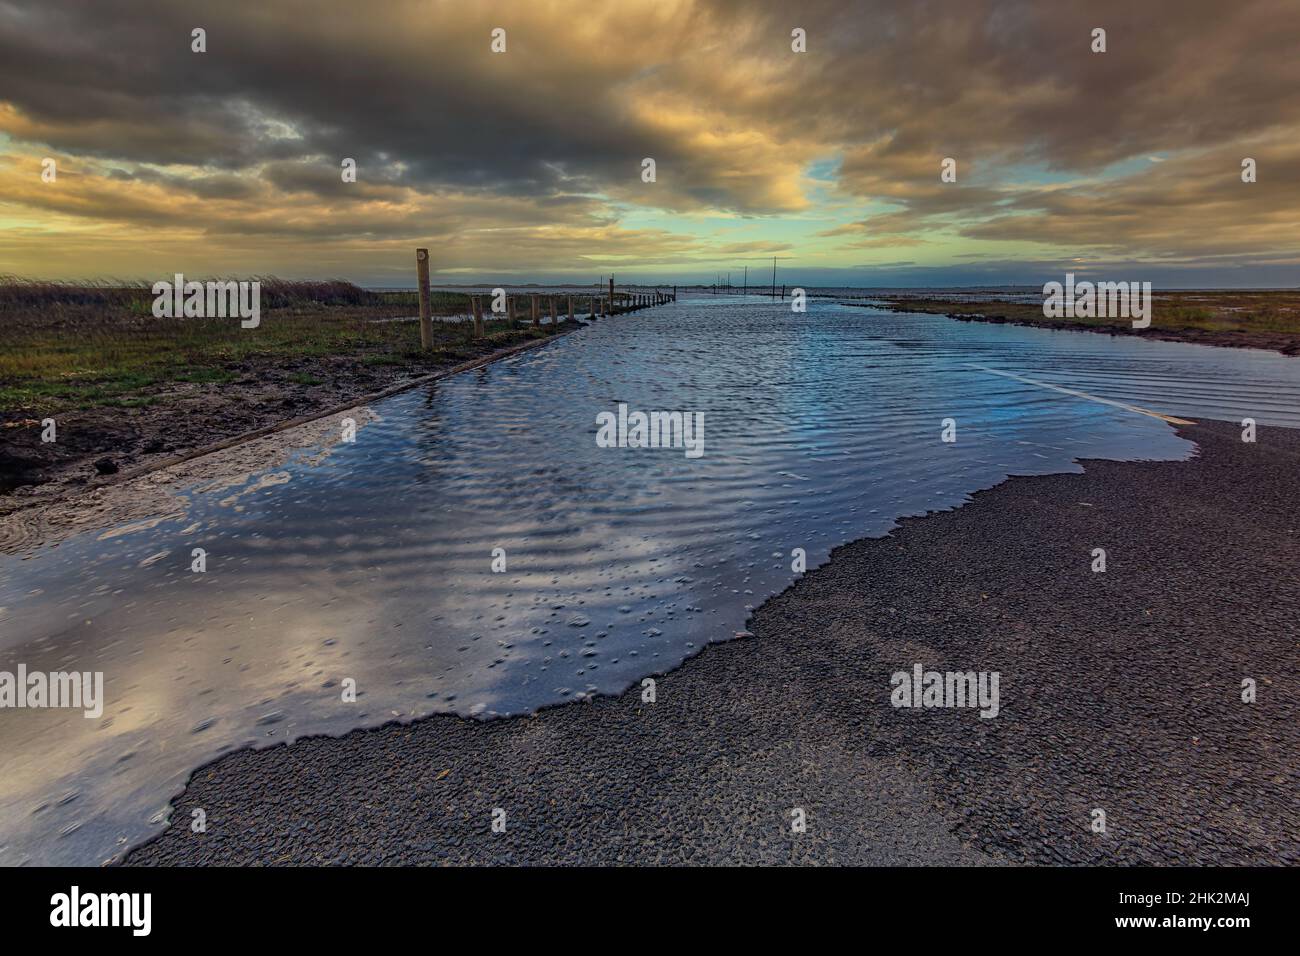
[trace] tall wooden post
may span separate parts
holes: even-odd
[[[614,279],[612,274],[609,280],[609,314],[612,316],[614,312]]]
[[[570,322],[574,321],[574,305],[573,296],[571,293],[568,297],[568,319]]]
[[[538,298],[538,294],[530,294],[530,311],[532,323],[534,327],[540,326],[540,318]]]
[[[417,271],[419,295],[419,306],[421,349],[428,350],[432,348],[432,331],[430,297],[430,288],[428,250],[424,248],[418,248],[416,256],[417,260]]]
[[[559,323],[557,309],[557,302],[556,297],[553,295],[549,297],[550,313],[551,322],[553,326],[557,326]]]

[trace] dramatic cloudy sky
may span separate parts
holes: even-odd
[[[410,284],[414,247],[428,245],[439,282],[589,280],[609,274],[668,282],[770,274],[772,255],[792,284],[1040,283],[1070,268],[1173,285],[1300,285],[1300,3],[1295,0],[990,0],[762,3],[751,0],[252,0],[0,0],[0,271],[36,276],[153,278],[170,273],[343,276],[371,284]],[[1242,158],[1258,161],[1258,183],[1241,183]],[[957,159],[957,183],[939,181],[943,158]],[[1107,30],[1107,53],[1090,51],[1092,28]],[[340,161],[355,158],[359,181],[342,183]],[[791,29],[807,31],[807,53],[791,52]],[[642,158],[656,159],[657,183],[641,182]],[[193,28],[206,29],[207,53],[191,52]],[[507,52],[491,52],[491,31],[506,29]],[[43,158],[57,160],[57,181],[42,181]]]

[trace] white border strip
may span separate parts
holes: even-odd
[[[1095,402],[1112,406],[1136,413],[1152,417],[1177,425],[1193,425],[1197,423],[1188,420],[1166,415],[1140,407],[1096,396],[1080,391],[1032,379],[1013,373],[998,370],[984,366],[967,363],[969,367],[997,375]]]

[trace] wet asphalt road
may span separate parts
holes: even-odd
[[[174,826],[127,856],[130,864],[608,864],[995,864],[1300,864],[1300,640],[1300,432],[1262,428],[1255,444],[1243,444],[1236,424],[1204,423],[1179,430],[1202,446],[1199,458],[1183,463],[1086,462],[1086,474],[1011,479],[957,510],[904,521],[892,535],[839,547],[829,562],[756,611],[746,638],[707,648],[676,671],[657,677],[657,702],[642,702],[642,691],[485,723],[444,716],[227,756],[198,771],[175,804]],[[889,675],[918,663],[928,670],[998,671],[1000,714],[983,720],[975,709],[894,709]],[[207,811],[207,832],[194,834],[188,825],[195,807]],[[1242,678],[1256,681],[1258,700],[1242,703]],[[1107,571],[1091,570],[1096,547],[1107,550]],[[1106,833],[1093,833],[1094,810],[1105,811]],[[496,808],[505,810],[505,832],[492,831]],[[806,831],[792,830],[795,807],[804,812]]]

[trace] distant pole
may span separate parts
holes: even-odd
[[[743,295],[747,297],[747,266],[745,266],[744,276],[744,280]]]
[[[573,295],[569,293],[567,302],[568,308],[568,319],[570,322],[574,321],[574,304]]]
[[[530,295],[530,301],[532,325],[535,327],[540,326],[540,314],[539,309],[538,294],[534,293]]]
[[[775,285],[777,262],[776,255],[773,258],[772,287],[772,296],[774,299],[776,294]]]
[[[430,288],[428,250],[424,248],[418,248],[416,253],[419,296],[419,308],[421,345],[422,349],[427,350],[432,348],[432,332],[430,298]]]
[[[614,315],[614,278],[612,274],[609,280],[609,315]]]
[[[549,297],[550,311],[550,315],[553,326],[558,326],[559,322],[557,308],[557,304],[556,297],[553,295]]]

